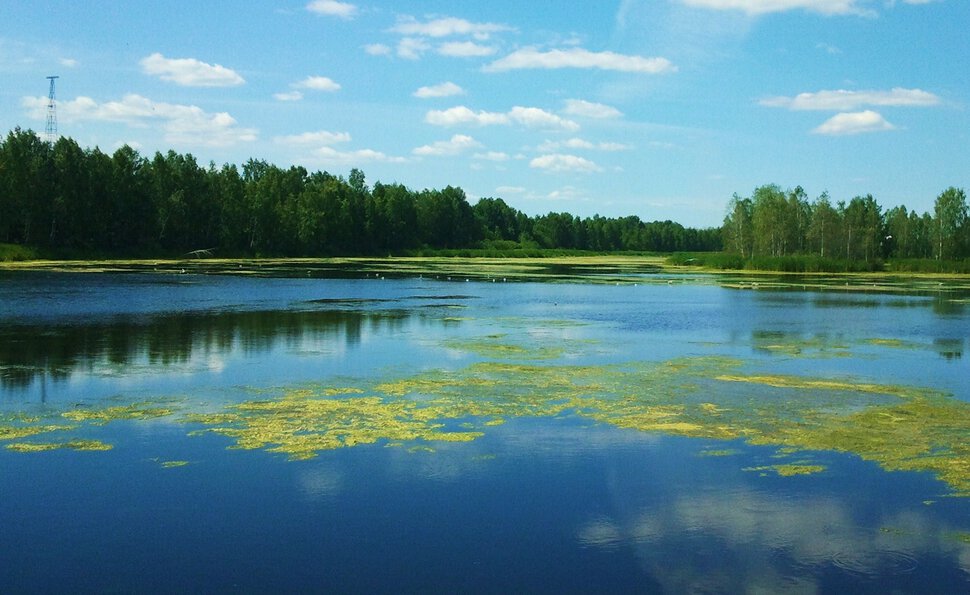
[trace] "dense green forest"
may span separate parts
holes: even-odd
[[[0,143],[0,243],[34,246],[49,254],[158,256],[210,250],[221,256],[303,256],[397,254],[434,250],[485,248],[499,253],[525,249],[560,249],[597,251],[708,251],[721,249],[721,229],[690,229],[672,221],[644,222],[637,217],[611,218],[580,218],[563,212],[530,217],[506,204],[501,198],[483,198],[471,205],[460,187],[415,191],[398,184],[375,183],[369,188],[361,171],[354,168],[346,178],[293,166],[286,169],[252,158],[240,167],[230,164],[201,166],[191,154],[157,153],[149,160],[127,145],[108,155],[97,148],[84,150],[73,140],[63,136],[54,143],[42,141],[33,131],[16,128]]]
[[[824,270],[839,269],[830,265],[834,260],[861,263],[858,268],[878,270],[886,258],[898,261],[925,259],[950,262],[970,257],[970,223],[965,192],[954,187],[947,188],[936,198],[933,212],[920,214],[901,205],[885,211],[870,194],[833,204],[826,192],[810,203],[802,187],[784,191],[774,184],[756,188],[751,197],[734,196],[729,203],[723,227],[725,251],[737,255],[743,264],[765,260],[775,263],[771,268],[784,268],[784,263],[814,266]]]

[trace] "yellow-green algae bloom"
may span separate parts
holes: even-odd
[[[865,379],[800,376],[758,373],[747,361],[723,357],[687,357],[658,362],[641,361],[604,365],[564,365],[546,360],[539,344],[534,357],[515,355],[515,362],[501,356],[504,335],[489,335],[485,340],[500,347],[491,359],[454,370],[432,370],[402,377],[361,382],[359,386],[313,386],[257,391],[254,398],[209,412],[173,415],[181,409],[171,401],[145,402],[73,409],[58,415],[76,425],[57,425],[24,416],[0,423],[0,438],[10,450],[30,451],[64,447],[72,442],[23,442],[24,438],[81,427],[90,429],[117,419],[137,422],[169,416],[175,422],[198,424],[206,431],[228,437],[238,449],[264,449],[296,460],[312,458],[322,451],[375,443],[410,447],[438,441],[471,441],[515,418],[577,416],[624,429],[717,440],[738,440],[776,447],[783,457],[806,451],[831,451],[851,453],[891,471],[929,471],[947,484],[955,495],[970,496],[970,404],[937,390],[872,382]],[[782,475],[822,472],[823,466],[796,464],[771,465],[770,470]]]
[[[170,416],[176,411],[171,407],[164,407],[150,403],[133,403],[133,404],[91,408],[75,408],[61,414],[64,418],[79,422],[87,422],[95,424],[104,424],[116,420],[137,420]]]
[[[208,425],[209,431],[232,438],[237,449],[265,449],[271,452],[286,454],[293,461],[313,458],[320,451],[384,441],[468,441],[480,436],[479,432],[456,432],[442,430],[444,424],[431,422],[415,412],[420,408],[416,402],[407,400],[388,401],[375,396],[337,398],[326,389],[318,395],[306,390],[288,392],[281,399],[242,402],[231,406],[223,413],[188,415],[186,421]]]
[[[68,449],[78,451],[105,451],[113,449],[113,445],[97,440],[88,440],[76,439],[63,442],[28,443],[22,442],[17,442],[4,445],[7,449],[18,452],[39,452],[63,449]]]
[[[763,472],[771,471],[782,477],[789,477],[799,475],[805,475],[819,473],[827,468],[823,465],[795,464],[777,464],[775,465],[751,467],[743,469],[746,471],[754,471]]]

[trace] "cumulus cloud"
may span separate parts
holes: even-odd
[[[503,113],[480,111],[476,112],[465,106],[458,106],[443,110],[434,110],[430,111],[426,114],[425,121],[430,124],[441,126],[451,126],[469,124],[483,126],[501,124],[508,124],[510,121],[507,115]]]
[[[548,129],[560,129],[570,131],[575,131],[579,129],[579,125],[575,122],[568,120],[539,108],[515,106],[510,111],[508,115],[512,120],[528,127]]]
[[[507,153],[494,151],[490,151],[483,153],[476,153],[473,157],[476,159],[497,162],[502,162],[507,161],[511,158]]]
[[[465,106],[457,106],[444,110],[431,110],[426,115],[425,120],[428,124],[443,126],[450,126],[471,124],[480,126],[501,125],[516,123],[533,128],[556,129],[574,131],[579,129],[579,124],[539,108],[516,106],[506,113],[481,111],[476,112]]]
[[[875,12],[862,6],[860,0],[681,0],[682,3],[688,6],[717,10],[729,10],[740,11],[752,16],[789,11],[800,9],[830,16],[843,15],[874,16]]]
[[[826,135],[846,135],[893,130],[894,126],[884,119],[882,115],[874,111],[868,110],[862,112],[840,113],[834,116],[813,130],[813,134]]]
[[[523,187],[517,186],[498,186],[495,191],[499,194],[522,194],[527,190]]]
[[[575,99],[566,99],[563,113],[574,116],[600,119],[617,118],[624,114],[614,107],[600,103],[590,102],[585,100]]]
[[[523,48],[493,62],[483,69],[488,72],[499,72],[524,69],[557,69],[568,68],[591,69],[652,74],[657,74],[676,71],[677,67],[666,58],[618,54],[610,51],[594,52],[581,48],[575,48],[541,51],[535,48]]]
[[[166,58],[161,54],[156,52],[144,58],[140,62],[143,72],[148,75],[157,76],[163,80],[171,82],[181,86],[204,87],[219,87],[242,85],[245,81],[237,72],[218,64],[212,65],[192,58],[172,59]]]
[[[793,97],[773,97],[764,99],[759,102],[762,106],[786,108],[792,110],[826,110],[837,111],[858,109],[863,106],[920,107],[936,106],[940,103],[939,97],[931,93],[918,89],[897,88],[886,91],[875,91],[825,90],[813,93],[802,93]]]
[[[364,50],[367,54],[377,56],[386,55],[390,55],[392,51],[390,47],[384,44],[375,43],[363,46]]]
[[[390,156],[382,152],[370,149],[363,149],[348,151],[340,151],[328,146],[324,146],[313,151],[313,160],[317,163],[328,165],[355,166],[368,162],[403,163],[407,162],[406,158]]]
[[[241,128],[232,116],[225,112],[209,113],[196,106],[156,102],[136,94],[127,94],[121,100],[99,103],[90,97],[80,96],[73,100],[58,102],[58,117],[65,122],[96,121],[110,121],[138,127],[150,126],[154,122],[159,124],[166,142],[182,145],[227,146],[257,140],[257,131],[252,128]],[[41,120],[46,119],[47,97],[24,97],[22,104],[31,118]]]
[[[590,160],[574,155],[558,153],[538,156],[530,161],[530,167],[532,168],[545,170],[551,172],[576,172],[589,173],[602,171],[602,168]]]
[[[585,139],[577,138],[572,138],[562,141],[555,141],[547,140],[538,147],[538,151],[545,153],[551,153],[562,149],[585,150],[594,150],[610,152],[628,150],[632,148],[631,146],[619,143],[607,142],[594,143]]]
[[[274,138],[274,142],[282,144],[297,145],[316,145],[327,146],[344,142],[349,142],[352,136],[346,132],[333,132],[322,130],[321,131],[307,132],[295,135],[278,136]]]
[[[400,40],[397,47],[397,53],[398,57],[411,60],[416,60],[420,58],[423,53],[431,49],[431,45],[422,38],[406,37]]]
[[[471,149],[481,147],[481,144],[473,138],[466,135],[457,134],[447,141],[438,141],[430,145],[426,145],[416,148],[412,151],[415,155],[424,156],[437,156],[456,155]]]
[[[493,55],[498,51],[495,47],[483,45],[469,41],[462,42],[447,42],[440,45],[437,50],[440,55],[455,57],[481,57]]]
[[[402,35],[438,38],[452,36],[471,36],[479,40],[485,40],[495,33],[514,30],[506,25],[494,23],[474,23],[461,18],[446,17],[429,20],[422,22],[410,17],[401,17],[391,31]]]
[[[274,98],[280,101],[298,101],[303,98],[303,94],[299,91],[293,91],[289,92],[273,93]]]
[[[329,78],[324,76],[310,76],[297,83],[290,85],[294,88],[315,90],[329,92],[333,92],[341,89],[341,85]]]
[[[307,10],[314,13],[329,16],[333,16],[348,20],[353,18],[358,14],[358,9],[355,5],[334,0],[314,0],[306,5]]]
[[[465,91],[458,85],[449,81],[437,85],[427,86],[422,86],[412,94],[418,98],[435,98],[446,97],[465,94]]]

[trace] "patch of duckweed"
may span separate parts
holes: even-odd
[[[304,460],[313,458],[321,451],[379,442],[448,441],[469,441],[481,436],[480,432],[443,430],[444,424],[417,413],[422,407],[414,400],[387,400],[374,396],[346,396],[339,398],[325,394],[311,394],[306,391],[293,391],[276,400],[248,401],[231,406],[226,412],[188,416],[186,420],[208,426],[208,431],[229,437],[235,441],[234,449],[264,449],[270,452],[285,454],[291,460]]]
[[[752,345],[756,350],[774,354],[795,357],[821,358],[826,357],[847,357],[851,355],[850,346],[841,337],[825,335],[816,335],[808,337],[793,333],[769,331],[759,331],[752,334]]]
[[[7,444],[6,448],[13,451],[27,453],[48,451],[62,449],[68,449],[78,451],[105,451],[113,449],[113,445],[97,440],[88,440],[77,439],[63,442],[35,443],[18,442]]]
[[[189,465],[189,461],[181,460],[170,460],[166,461],[162,461],[159,463],[160,467],[164,469],[175,468],[181,467]]]
[[[794,376],[778,375],[719,375],[715,379],[724,382],[737,382],[757,384],[761,384],[777,388],[781,388],[868,393],[901,397],[914,397],[923,395],[927,393],[926,389],[896,385],[887,385]]]
[[[699,456],[708,457],[725,457],[738,455],[741,451],[734,449],[707,449],[699,452]]]
[[[482,357],[497,359],[527,359],[534,360],[538,359],[549,360],[561,357],[565,351],[560,347],[545,346],[539,347],[531,346],[527,347],[516,343],[501,341],[502,336],[488,336],[475,340],[449,340],[444,342],[443,346],[449,349],[473,353]]]
[[[10,425],[0,425],[0,441],[11,440],[17,440],[41,434],[73,429],[77,426],[58,425],[54,424],[32,425],[8,424]]]
[[[98,425],[102,425],[114,420],[142,420],[154,418],[166,417],[174,414],[176,410],[171,407],[166,407],[151,403],[133,403],[133,404],[109,406],[105,407],[80,407],[61,413],[62,417],[77,422],[85,422]]]
[[[778,464],[776,465],[749,467],[742,469],[745,471],[759,472],[764,475],[767,472],[773,472],[779,476],[784,477],[813,474],[822,472],[827,468],[823,465],[797,464]]]

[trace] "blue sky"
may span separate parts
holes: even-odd
[[[242,163],[250,157],[344,175],[356,166],[370,181],[398,182],[415,189],[460,185],[471,199],[496,196],[530,215],[563,210],[579,215],[638,216],[646,220],[671,219],[691,226],[719,226],[732,193],[747,195],[759,184],[802,185],[812,199],[826,190],[835,201],[870,192],[885,209],[900,204],[921,211],[931,210],[935,197],[948,186],[966,187],[970,178],[970,0],[635,0],[583,2],[499,0],[487,2],[354,0],[195,2],[72,1],[7,2],[0,10],[0,131],[27,127],[44,134],[48,75],[57,75],[58,132],[110,153],[126,142],[147,156],[170,149],[192,153],[202,163]]]

